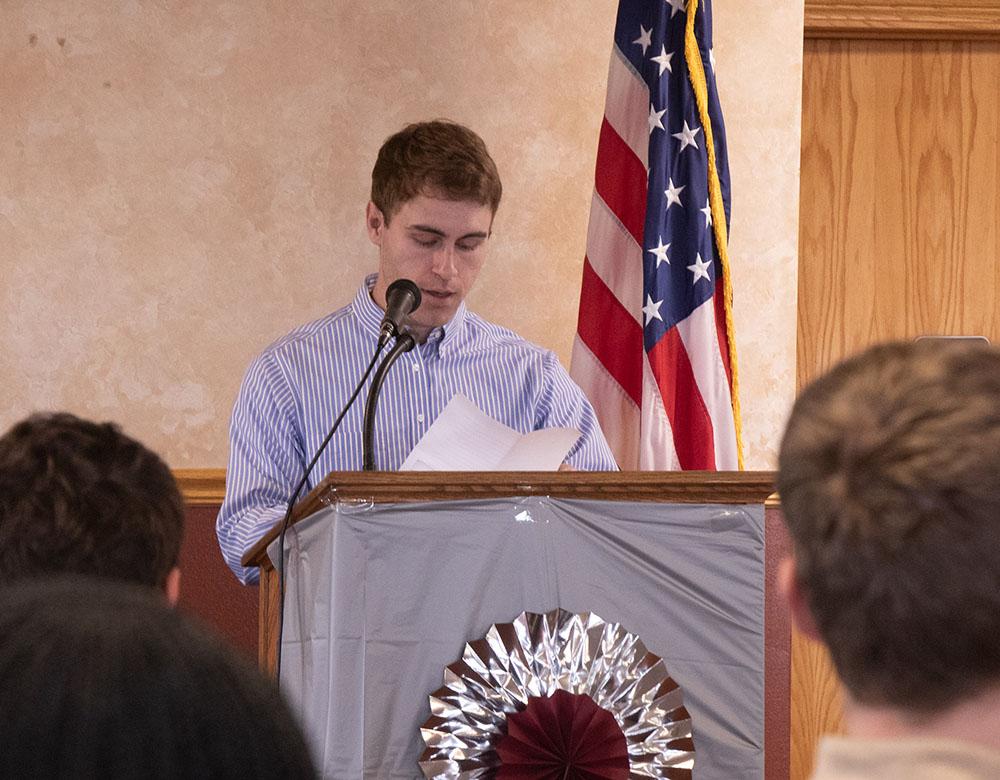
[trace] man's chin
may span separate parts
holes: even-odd
[[[432,302],[428,307],[421,306],[425,311],[419,312],[425,316],[411,317],[410,321],[413,326],[429,331],[446,325],[455,315],[457,307],[450,306],[446,307],[434,306]],[[424,303],[430,303],[425,299]]]
[[[411,327],[417,330],[421,330],[425,332],[429,332],[438,328],[442,328],[452,319],[450,318],[441,320],[436,319],[432,321],[424,322],[411,322]]]

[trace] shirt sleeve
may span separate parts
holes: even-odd
[[[226,479],[226,495],[217,519],[216,530],[223,556],[228,566],[244,584],[258,582],[259,573],[256,567],[243,567],[240,562],[243,555],[276,523],[283,518],[287,504],[304,467],[301,440],[295,421],[295,404],[287,378],[272,354],[265,353],[252,363],[242,384],[233,410],[230,433],[230,451]]]
[[[536,413],[535,428],[566,427],[578,429],[581,435],[567,456],[566,462],[577,469],[591,471],[613,471],[618,469],[613,455],[598,422],[595,411],[581,389],[573,381],[554,353],[546,351],[543,364],[543,386]]]

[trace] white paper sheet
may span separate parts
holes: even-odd
[[[464,395],[456,394],[421,439],[405,460],[400,470],[498,471],[556,471],[580,436],[579,430],[567,428],[549,428],[522,434],[489,417]]]

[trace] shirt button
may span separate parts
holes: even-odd
[[[418,413],[416,417],[417,421],[422,423],[425,419],[425,415],[422,413]]]
[[[419,364],[413,364],[413,372],[417,374],[420,370],[420,368]]]

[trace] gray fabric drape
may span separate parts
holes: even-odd
[[[764,692],[764,557],[763,506],[688,505],[515,498],[397,505],[336,504],[297,524],[288,534],[286,607],[281,684],[302,721],[325,777],[336,778],[421,778],[417,761],[423,748],[418,727],[429,717],[428,695],[442,684],[443,667],[459,659],[466,642],[481,638],[493,623],[509,622],[522,611],[545,612],[559,607],[574,612],[590,611],[640,636],[649,650],[662,657],[672,677],[681,685],[695,734],[695,778],[758,778],[763,776]]]

